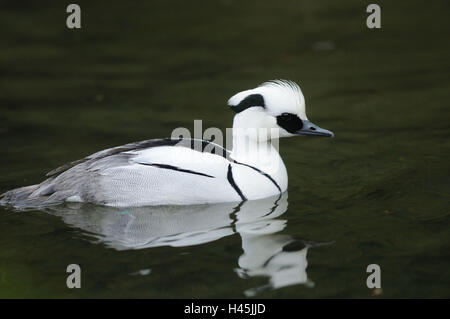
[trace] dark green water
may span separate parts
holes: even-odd
[[[382,9],[382,29],[370,31],[365,25],[367,1],[199,1],[144,1],[140,2],[78,1],[82,9],[82,30],[70,30],[65,27],[65,5],[61,2],[3,1],[0,5],[0,28],[2,35],[0,93],[0,191],[40,182],[48,170],[102,149],[144,139],[169,136],[174,127],[193,127],[193,119],[202,119],[204,127],[230,127],[233,115],[224,102],[234,93],[273,78],[287,78],[299,82],[306,99],[308,117],[315,123],[336,133],[335,139],[295,138],[282,140],[280,150],[289,173],[289,196],[278,215],[261,220],[260,214],[270,206],[244,208],[236,215],[231,207],[168,212],[110,212],[94,207],[62,207],[51,212],[37,210],[18,213],[0,208],[0,297],[245,297],[252,288],[266,286],[270,280],[287,285],[258,291],[257,298],[372,298],[372,291],[366,287],[366,266],[374,263],[381,266],[382,296],[387,298],[450,297],[450,168],[450,119],[449,1],[378,1]],[[141,216],[144,221],[137,225],[140,243],[162,241],[161,246],[117,247],[126,237],[130,216]],[[75,262],[82,268],[82,289],[66,288],[66,266]],[[170,235],[194,237],[190,245],[171,248]],[[264,258],[242,257],[243,253],[277,255],[264,266]],[[249,238],[259,222],[268,227],[266,233]],[[325,245],[302,249],[301,240]],[[279,255],[279,248],[291,241],[290,250]],[[174,231],[161,234],[157,222]],[[242,228],[239,220],[256,215]],[[238,269],[247,268],[247,275]]]

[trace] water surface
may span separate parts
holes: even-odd
[[[204,127],[230,127],[233,115],[225,101],[236,92],[274,78],[287,78],[299,82],[306,98],[308,117],[315,123],[336,133],[334,140],[302,137],[281,140],[280,149],[289,173],[289,193],[279,201],[233,205],[147,209],[126,211],[94,207],[64,206],[50,210],[34,210],[18,213],[0,207],[0,297],[158,297],[163,297],[372,298],[372,291],[366,287],[366,266],[373,263],[381,265],[383,297],[450,297],[449,167],[450,153],[449,99],[450,85],[448,1],[378,2],[382,9],[382,29],[370,30],[365,27],[366,1],[189,1],[165,1],[140,2],[78,1],[82,9],[82,30],[68,30],[65,26],[65,4],[58,2],[4,1],[0,11],[3,48],[0,52],[0,191],[40,182],[50,169],[108,147],[150,138],[167,137],[176,126],[192,128],[194,119],[202,119]],[[75,262],[82,267],[82,289],[66,288],[66,266]]]

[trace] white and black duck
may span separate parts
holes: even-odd
[[[45,206],[63,202],[81,202],[120,207],[163,205],[184,205],[210,203],[233,202],[265,198],[279,194],[287,190],[288,178],[285,166],[277,150],[273,145],[272,140],[277,138],[301,135],[333,137],[333,132],[321,128],[308,121],[305,111],[305,101],[299,86],[293,82],[284,80],[276,80],[261,84],[256,88],[240,92],[231,97],[228,102],[232,110],[236,112],[233,122],[233,149],[229,151],[216,144],[204,140],[188,139],[154,139],[129,144],[100,151],[80,160],[62,166],[48,173],[49,178],[39,184],[14,189],[3,194],[0,203],[20,208]]]

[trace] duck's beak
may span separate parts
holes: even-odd
[[[334,137],[334,133],[331,131],[321,128],[318,126],[307,120],[303,120],[303,127],[299,130],[295,132],[295,134],[300,135],[322,136],[329,137]]]

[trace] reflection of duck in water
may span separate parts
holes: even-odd
[[[310,287],[314,287],[314,283],[308,279],[306,269],[308,264],[306,258],[308,249],[321,244],[293,239],[290,235],[275,234],[286,228],[286,221],[282,220],[269,220],[265,221],[260,221],[250,224],[246,224],[236,227],[242,238],[242,245],[244,252],[240,257],[238,261],[239,266],[236,270],[237,274],[242,278],[261,276],[266,276],[270,277],[269,283],[263,286],[246,290],[244,293],[248,296],[253,296],[267,289],[276,289],[295,284],[304,284]]]
[[[240,277],[269,276],[271,280],[267,286],[247,291],[246,294],[251,295],[267,288],[278,288],[294,284],[307,283],[306,268],[306,253],[309,245],[301,246],[302,242],[294,240],[291,236],[275,234],[285,228],[287,220],[276,219],[288,209],[287,192],[282,195],[238,204],[234,203],[226,203],[206,205],[138,207],[123,209],[102,206],[74,204],[48,207],[44,211],[59,216],[68,224],[81,229],[93,235],[107,246],[118,250],[139,249],[163,246],[177,247],[199,245],[238,233],[242,236],[242,245],[244,252],[238,261],[239,267],[238,273]]]
[[[108,246],[117,250],[138,249],[162,246],[169,246],[176,247],[197,245],[209,242],[236,233],[237,224],[250,224],[256,221],[269,220],[279,216],[287,210],[287,193],[260,200],[241,202],[240,204],[228,203],[180,206],[181,205],[165,206],[133,207],[124,209],[102,206],[70,203],[63,206],[51,206],[44,209],[50,214],[60,216],[66,223],[95,235],[99,240]]]

